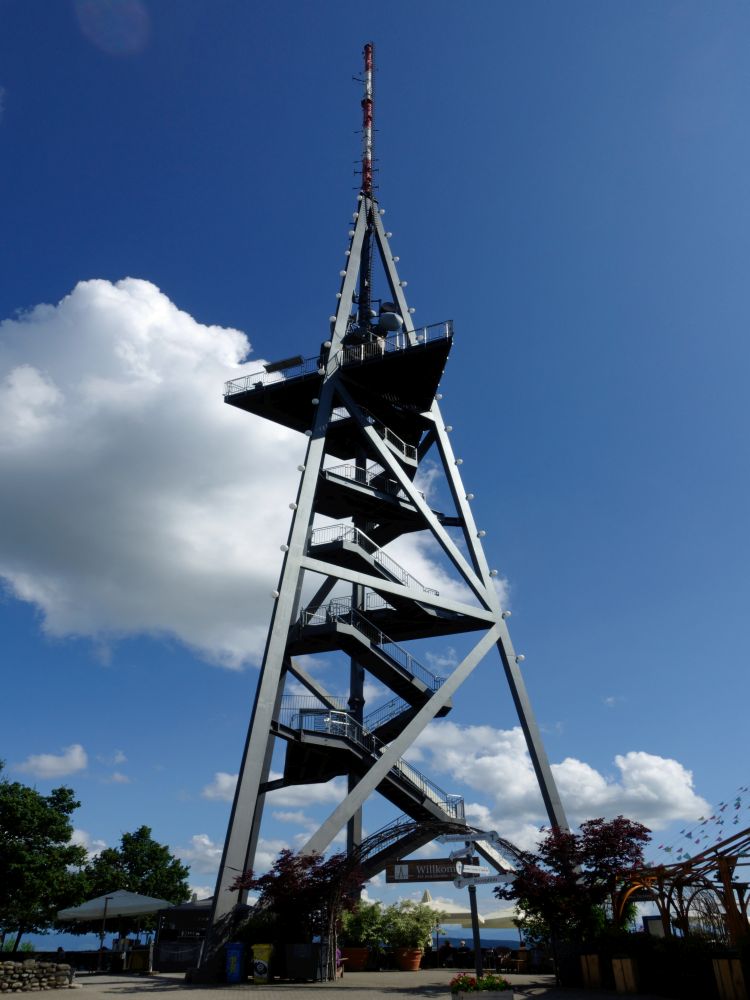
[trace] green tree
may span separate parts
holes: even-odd
[[[152,838],[150,827],[144,825],[131,833],[123,833],[119,847],[105,849],[89,863],[85,871],[90,897],[96,897],[120,889],[166,900],[174,904],[186,901],[190,896],[188,884],[190,869],[171,853],[168,846],[160,844]]]
[[[43,932],[54,924],[57,909],[78,904],[85,896],[85,882],[80,870],[87,858],[84,847],[70,843],[73,829],[70,817],[79,806],[72,789],[64,787],[53,789],[47,797],[27,786],[0,777],[0,931],[3,941],[8,934],[15,934],[13,949],[17,951],[22,934],[30,932]]]
[[[530,940],[588,942],[603,931],[610,901],[620,879],[632,870],[643,866],[643,848],[650,838],[650,831],[640,823],[619,816],[612,820],[594,819],[581,824],[579,833],[551,829],[541,841],[537,853],[524,853],[514,882],[494,888],[495,895],[501,899],[515,899],[525,916],[519,923]]]

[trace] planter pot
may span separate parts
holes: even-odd
[[[419,971],[423,950],[420,948],[394,948],[394,955],[398,969],[401,971]]]
[[[636,994],[638,990],[635,959],[628,957],[612,957],[612,967],[615,984],[616,992],[620,994]]]
[[[737,958],[726,958],[718,957],[713,959],[713,968],[719,997],[723,1000],[736,1000],[747,996],[744,976],[741,961]]]
[[[588,989],[600,989],[602,984],[601,978],[600,959],[598,954],[586,954],[580,956],[580,960],[584,987]]]
[[[346,971],[351,972],[353,971],[358,972],[365,971],[367,967],[369,954],[369,948],[365,947],[343,947],[341,950],[342,959],[346,959]]]

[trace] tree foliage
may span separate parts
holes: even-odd
[[[16,948],[23,933],[45,931],[55,922],[57,909],[80,903],[85,895],[85,881],[80,872],[86,860],[86,850],[82,847],[71,843],[73,828],[70,817],[79,806],[72,789],[64,787],[53,789],[47,797],[27,785],[0,778],[0,929],[3,935],[14,933]]]
[[[119,847],[105,849],[90,862],[86,869],[89,897],[95,897],[117,890],[124,890],[166,900],[174,904],[185,902],[190,896],[188,884],[189,868],[171,853],[168,846],[160,844],[152,838],[152,829],[145,825],[130,833],[123,833]]]
[[[83,872],[86,899],[96,898],[118,890],[124,890],[160,899],[175,904],[187,901],[190,896],[188,882],[189,868],[172,855],[168,847],[152,839],[150,827],[144,825],[131,833],[123,833],[119,847],[107,848],[90,860]],[[116,921],[118,932],[125,934],[138,930],[152,930],[155,925],[155,916],[139,916],[130,918],[118,917]],[[62,923],[66,931],[75,934],[97,933],[101,931],[101,920],[88,922]]]
[[[257,908],[273,913],[277,932],[288,942],[308,942],[315,935],[323,935],[333,939],[335,924],[342,909],[353,905],[363,884],[360,869],[351,864],[344,854],[336,854],[327,859],[317,854],[305,855],[282,849],[270,870],[257,878],[252,871],[244,872],[230,887],[231,891],[250,890],[258,893]]]
[[[516,900],[524,915],[521,925],[530,939],[585,941],[595,937],[603,928],[607,906],[620,878],[644,863],[643,850],[650,837],[650,831],[640,823],[619,816],[612,820],[594,819],[581,824],[579,833],[550,829],[541,841],[537,852],[524,852],[515,882],[496,887],[494,893],[499,899]]]

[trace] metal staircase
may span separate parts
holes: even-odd
[[[365,726],[356,721],[347,711],[309,705],[309,699],[284,698],[277,726],[278,735],[290,742],[310,743],[330,749],[335,746],[342,747],[357,757],[357,765],[343,764],[341,773],[346,773],[345,767],[355,766],[364,774],[370,762],[379,759],[388,746]],[[400,807],[402,803],[426,818],[431,817],[445,821],[460,820],[464,818],[464,804],[462,796],[447,793],[404,759],[400,758],[391,767],[378,789],[387,798]]]

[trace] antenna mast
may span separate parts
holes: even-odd
[[[374,46],[370,41],[364,48],[364,95],[361,103],[363,111],[363,144],[362,167],[362,193],[369,198],[372,194],[373,164],[373,121],[374,113],[373,90],[373,68]]]
[[[372,196],[373,190],[373,126],[374,114],[373,81],[374,47],[372,41],[364,45],[364,94],[361,103],[363,114],[362,134],[363,138],[362,165],[362,195],[366,200],[367,225],[362,252],[359,282],[359,303],[358,316],[360,330],[364,333],[370,329],[372,306],[372,260],[373,208]]]

